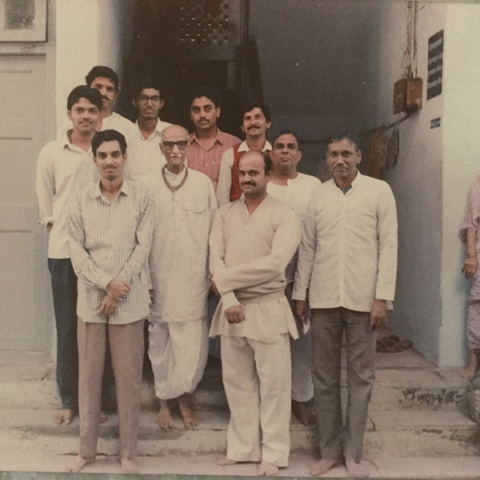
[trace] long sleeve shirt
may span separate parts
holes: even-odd
[[[345,193],[331,180],[321,185],[314,193],[304,224],[304,231],[299,249],[299,257],[292,299],[305,300],[309,288],[310,308],[332,308],[343,307],[351,310],[369,312],[375,299],[394,300],[397,263],[397,225],[396,206],[392,191],[386,182],[362,175],[358,171],[350,189]]]
[[[39,155],[37,165],[36,188],[40,218],[40,223],[44,225],[52,224],[48,246],[48,257],[54,259],[70,258],[69,238],[67,224],[67,205],[74,193],[94,183],[98,176],[98,172],[93,162],[93,155],[91,149],[85,151],[70,142],[68,134],[64,134],[62,137],[44,146]]]
[[[172,187],[178,187],[185,179],[185,183],[172,193],[161,176],[154,190],[159,208],[154,223],[153,243],[149,259],[150,272],[154,294],[150,321],[155,322],[183,322],[200,320],[206,317],[206,304],[209,287],[208,250],[208,239],[216,208],[216,200],[212,184],[207,176],[199,172],[186,168],[177,175],[164,168],[166,179]]]
[[[149,311],[148,276],[146,272],[147,260],[150,251],[152,238],[152,222],[155,211],[154,196],[150,191],[124,181],[117,197],[111,202],[102,194],[99,182],[79,192],[73,197],[69,210],[68,221],[72,264],[79,279],[77,310],[78,315],[84,322],[104,323],[108,322],[114,324],[125,324],[137,321],[147,316]],[[106,293],[108,283],[115,278],[125,281],[131,289],[125,299],[120,302],[116,312],[108,316],[99,314],[97,310]]]
[[[300,223],[294,211],[289,207],[268,195],[250,215],[243,199],[224,205],[217,213],[210,239],[210,263],[214,281],[221,296],[221,302],[213,319],[210,335],[229,335],[242,336],[263,341],[276,341],[278,334],[290,332],[296,338],[297,332],[292,314],[284,293],[286,284],[285,269],[297,249],[301,234]],[[224,311],[230,307],[238,304],[245,305],[246,321],[239,324],[229,324],[224,316]]]

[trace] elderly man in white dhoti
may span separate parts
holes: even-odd
[[[185,166],[188,144],[188,132],[181,126],[173,125],[163,130],[161,148],[167,160],[160,177],[154,181],[158,204],[158,214],[154,227],[154,239],[149,261],[153,291],[153,305],[150,317],[149,340],[149,354],[155,379],[155,392],[160,401],[160,409],[156,422],[162,428],[167,429],[173,426],[169,400],[178,398],[181,415],[186,428],[193,428],[200,422],[192,410],[191,396],[202,377],[208,354],[207,296],[209,288],[208,253],[208,240],[213,217],[217,207],[214,190],[210,179],[202,173],[190,169]]]

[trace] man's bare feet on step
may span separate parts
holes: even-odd
[[[120,459],[122,470],[122,472],[126,474],[138,474],[139,472],[139,468],[137,463],[134,459],[122,458]]]
[[[80,456],[76,456],[71,465],[67,468],[67,472],[71,472],[73,473],[80,472],[86,465],[94,463],[97,459],[94,457],[88,458],[84,458]]]
[[[309,470],[310,475],[315,476],[319,476],[324,474],[336,466],[342,464],[342,459],[321,459],[314,464]]]
[[[461,377],[467,380],[472,380],[475,375],[476,372],[478,367],[478,361],[477,356],[475,351],[471,351],[470,350],[469,355],[467,362],[463,368],[459,373]]]
[[[260,476],[273,476],[277,475],[279,471],[278,467],[270,463],[263,460],[262,460],[258,466],[257,467],[257,475]]]
[[[192,429],[196,427],[199,423],[199,419],[195,414],[192,409],[191,400],[191,394],[186,393],[179,397],[179,407],[185,428]]]
[[[222,466],[229,466],[237,464],[238,462],[234,460],[229,459],[225,456],[223,457],[222,457],[217,460],[217,465]]]
[[[76,416],[76,412],[72,409],[61,409],[56,412],[54,416],[54,420],[57,424],[61,425],[62,424],[69,425],[75,417]]]
[[[160,410],[156,418],[156,422],[161,429],[168,429],[173,428],[174,424],[173,425],[173,420],[171,416],[170,408],[166,400],[160,400]]]
[[[308,402],[299,402],[292,399],[292,412],[297,419],[304,425],[306,426],[310,424],[314,424],[316,421],[316,417],[313,412],[311,408],[308,406]]]
[[[368,467],[364,464],[353,462],[355,461],[348,460],[344,463],[346,463],[347,472],[349,477],[354,478],[368,478],[370,475]]]

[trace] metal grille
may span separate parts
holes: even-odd
[[[179,8],[180,12],[180,42],[186,44],[211,45],[228,45],[230,38],[231,14],[228,0],[182,0]]]

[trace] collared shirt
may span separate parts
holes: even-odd
[[[138,119],[134,125],[136,138],[129,149],[129,157],[126,164],[125,177],[132,182],[148,185],[159,180],[162,168],[166,163],[166,159],[160,148],[161,134],[164,129],[172,124],[162,121],[158,118],[155,131],[147,138],[144,138],[139,128]]]
[[[217,134],[215,139],[211,145],[206,149],[199,143],[195,133],[190,134],[189,143],[189,148],[187,154],[187,160],[189,168],[203,173],[209,177],[212,182],[213,186],[216,192],[218,182],[221,162],[223,154],[230,148],[242,142],[240,139],[232,135],[223,132],[217,129]]]
[[[149,311],[148,276],[146,272],[146,266],[152,238],[152,221],[155,214],[155,206],[154,195],[147,189],[124,182],[117,196],[111,203],[101,191],[99,182],[75,194],[69,207],[68,218],[72,263],[79,280],[77,310],[78,316],[86,322],[119,324],[132,323],[146,317]],[[110,315],[99,315],[98,308],[106,294],[106,289],[111,279],[119,279],[124,281],[132,288],[125,299],[120,302],[116,312]]]
[[[291,208],[268,195],[250,215],[243,199],[222,206],[217,213],[210,238],[210,263],[214,281],[221,296],[221,301],[215,313],[210,332],[210,336],[222,335],[241,336],[269,343],[278,341],[280,334],[289,333],[296,339],[298,335],[291,310],[285,296],[285,269],[296,250],[301,236],[301,228],[299,220]],[[236,324],[229,324],[224,315],[225,310],[237,304],[245,305],[246,321]]]
[[[216,208],[216,201],[213,187],[209,179],[202,173],[185,168],[179,174],[175,174],[164,168],[166,179],[171,188],[180,187],[173,193],[162,178],[154,190],[157,200],[158,210],[155,221],[153,242],[149,260],[150,271],[154,293],[150,322],[181,322],[206,320],[207,297],[209,288],[208,249],[208,239]]]
[[[234,155],[233,148],[229,148],[224,154],[221,161],[218,184],[216,192],[217,196],[217,200],[219,207],[230,202],[230,192],[232,184],[232,169],[234,161]],[[246,152],[250,151],[246,140],[241,143],[238,152]],[[272,146],[267,140],[262,150],[263,152],[272,150]]]
[[[274,198],[290,206],[295,212],[302,225],[307,212],[308,206],[314,192],[321,184],[320,180],[316,177],[298,172],[296,178],[287,180],[287,185],[278,185],[270,181],[267,185],[267,192]],[[294,278],[298,256],[298,251],[290,262],[286,270],[287,283],[293,282]]]
[[[42,148],[37,163],[36,190],[39,205],[40,223],[46,225],[51,222],[53,226],[50,233],[48,247],[48,257],[55,259],[70,258],[69,239],[66,220],[67,212],[67,204],[75,192],[93,183],[98,177],[98,172],[93,162],[93,155],[91,149],[85,151],[70,142],[68,134],[64,134],[61,138],[49,143]]]
[[[304,233],[299,249],[299,258],[292,299],[305,300],[309,287],[310,308],[333,308],[342,307],[356,311],[369,312],[375,298],[390,301],[394,300],[397,263],[397,221],[395,201],[392,191],[386,182],[362,175],[358,172],[351,188],[345,195],[333,179],[321,185],[314,193],[304,224]]]

